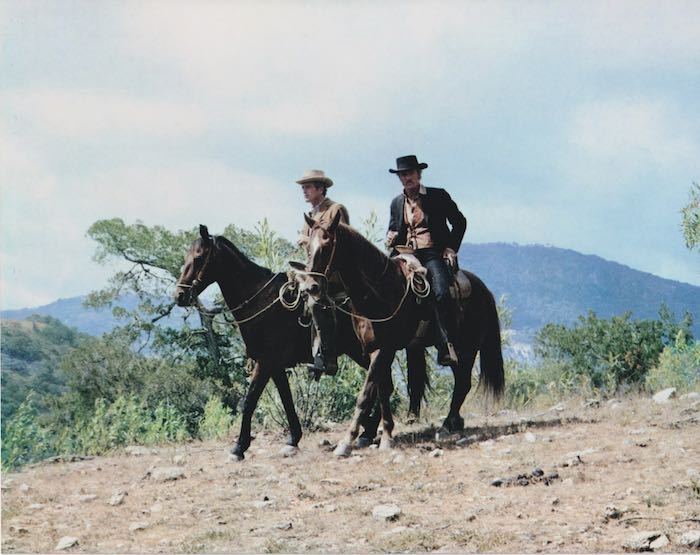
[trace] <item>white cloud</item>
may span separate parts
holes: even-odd
[[[161,137],[190,137],[203,133],[207,124],[205,114],[197,106],[163,99],[151,100],[110,92],[96,92],[68,89],[25,89],[0,93],[0,100],[7,115],[20,120],[26,128],[43,130],[55,133],[69,139],[88,139],[102,135],[113,135],[121,133],[135,133]]]
[[[588,193],[595,195],[605,192],[609,202],[621,202],[627,192],[650,193],[644,189],[659,186],[658,179],[667,184],[689,182],[700,172],[700,142],[697,135],[697,122],[688,120],[686,110],[677,110],[666,102],[650,99],[617,97],[587,103],[579,106],[571,115],[564,151],[556,163],[561,175],[561,187],[583,194]]]
[[[200,92],[226,105],[221,115],[254,130],[302,135],[319,135],[352,128],[371,117],[377,123],[395,118],[394,109],[405,110],[405,97],[432,99],[446,92],[433,87],[466,72],[471,83],[473,68],[481,75],[489,75],[495,60],[516,49],[522,32],[504,7],[490,4],[426,3],[390,3],[312,4],[296,2],[254,3],[138,3],[125,6],[124,23],[129,38],[126,47],[177,69]],[[470,88],[458,87],[462,99],[458,111],[474,108],[468,100]]]

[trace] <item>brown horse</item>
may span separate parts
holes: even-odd
[[[373,322],[374,342],[366,346],[371,360],[364,390],[358,398],[356,409],[346,440],[340,442],[335,454],[343,456],[350,453],[351,447],[359,432],[360,419],[367,410],[375,388],[379,397],[383,428],[381,447],[391,447],[394,422],[389,405],[389,398],[393,387],[391,379],[391,365],[396,351],[411,345],[429,346],[434,344],[435,326],[431,324],[427,332],[419,331],[422,321],[431,320],[428,304],[411,292],[411,281],[401,269],[398,261],[387,256],[355,230],[335,218],[327,227],[307,219],[311,229],[309,240],[309,261],[299,280],[308,295],[308,303],[330,304],[330,299],[322,295],[324,281],[331,272],[338,272],[352,301],[353,313]],[[499,398],[504,389],[504,372],[498,315],[493,295],[476,275],[466,272],[472,286],[472,292],[462,303],[458,334],[455,342],[459,363],[452,367],[455,385],[448,415],[443,425],[450,430],[463,428],[464,423],[459,413],[462,404],[471,387],[471,372],[477,353],[481,355],[481,381],[488,392]]]
[[[279,292],[287,281],[287,274],[273,272],[252,262],[229,240],[221,236],[211,237],[206,226],[200,226],[200,237],[193,242],[186,255],[184,266],[176,287],[175,299],[179,306],[189,306],[196,302],[197,296],[214,282],[218,283],[227,306],[238,323],[240,332],[246,347],[247,356],[255,363],[242,408],[242,420],[239,436],[230,453],[240,461],[251,444],[251,419],[260,397],[268,381],[271,377],[279,392],[289,425],[288,445],[296,448],[302,436],[302,429],[294,406],[286,369],[312,360],[310,330],[298,324],[304,310],[303,302],[292,310],[285,308],[279,298]],[[341,314],[337,324],[337,348],[339,353],[345,353],[364,368],[368,367],[369,359],[356,335],[350,318]],[[409,379],[413,411],[417,415],[427,379],[424,362],[414,353],[414,361]],[[376,436],[379,415],[368,411],[361,417],[365,432],[361,435],[366,445]]]

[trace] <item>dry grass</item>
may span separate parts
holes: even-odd
[[[260,433],[243,464],[228,461],[226,444],[213,442],[161,447],[144,456],[116,455],[72,463],[43,464],[20,473],[3,475],[2,516],[2,552],[51,552],[62,536],[76,536],[80,543],[70,551],[95,553],[216,552],[277,553],[478,552],[621,552],[623,540],[639,530],[661,529],[673,540],[686,531],[700,528],[700,508],[700,402],[687,399],[659,406],[646,399],[625,399],[619,404],[604,404],[599,408],[582,408],[579,400],[541,414],[468,415],[466,432],[452,436],[427,425],[397,425],[398,445],[391,453],[367,448],[342,461],[335,458],[321,440],[338,441],[342,430],[306,435],[296,458],[281,458],[282,434]],[[491,481],[531,472],[535,467],[560,476],[548,486],[541,482],[525,486],[493,487]],[[149,468],[177,464],[183,468],[186,478],[160,484],[147,476]],[[384,522],[373,518],[371,509],[380,504],[397,504],[402,512],[396,521]],[[128,493],[121,505],[109,506],[109,498],[120,490]],[[478,441],[458,446],[456,440],[476,434]],[[610,505],[621,514],[606,518]],[[442,456],[431,456],[432,449],[442,448]],[[129,530],[134,523],[143,523],[144,529]],[[577,453],[582,463],[571,466]],[[672,543],[669,550],[683,551]]]

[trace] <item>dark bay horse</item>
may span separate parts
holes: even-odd
[[[391,380],[391,365],[396,351],[415,344],[420,322],[426,320],[426,304],[410,291],[411,283],[400,267],[398,260],[390,258],[351,227],[341,223],[337,217],[331,223],[325,226],[310,220],[309,261],[299,280],[308,295],[308,303],[331,303],[319,293],[325,289],[320,285],[332,271],[338,272],[353,305],[353,313],[373,321],[374,337],[373,343],[366,347],[371,360],[364,390],[358,398],[355,412],[346,440],[339,443],[336,455],[348,455],[359,432],[360,418],[367,409],[375,389],[381,405],[383,430],[380,447],[391,447],[391,436],[394,424],[389,405],[389,399],[393,386]],[[465,398],[471,387],[471,372],[477,353],[480,353],[482,385],[495,397],[501,396],[504,388],[504,374],[499,321],[495,301],[492,294],[476,275],[466,272],[472,286],[472,292],[463,302],[455,346],[460,363],[452,367],[455,383],[449,413],[443,425],[450,430],[462,429],[464,424],[459,412]],[[419,340],[424,347],[434,344],[435,327],[432,323],[432,329]]]
[[[270,377],[277,387],[289,424],[288,445],[296,447],[302,436],[302,430],[294,405],[286,369],[312,360],[310,331],[297,323],[304,309],[303,302],[292,310],[285,308],[279,300],[280,290],[288,280],[285,273],[275,273],[251,261],[229,240],[221,236],[211,237],[206,226],[200,226],[200,237],[194,241],[186,255],[184,266],[176,287],[176,301],[179,306],[190,306],[201,292],[214,282],[218,283],[225,301],[237,323],[246,348],[246,354],[254,363],[249,386],[242,407],[242,420],[239,436],[230,453],[241,461],[251,442],[251,420],[260,397]],[[346,354],[366,369],[369,361],[353,329],[350,318],[338,318],[337,347],[339,353]]]
[[[185,256],[185,263],[176,287],[175,299],[179,306],[188,306],[194,303],[198,295],[214,282],[218,283],[227,306],[238,323],[247,354],[254,364],[247,393],[243,402],[241,427],[238,440],[233,446],[231,454],[241,461],[251,442],[251,420],[260,397],[270,377],[276,385],[287,417],[290,431],[287,444],[296,448],[302,436],[301,426],[294,406],[286,369],[312,360],[310,331],[299,324],[304,308],[302,302],[293,310],[286,309],[279,300],[279,291],[287,281],[286,273],[275,273],[252,262],[229,240],[221,236],[211,237],[206,226],[200,226],[200,237],[193,242]],[[350,318],[341,314],[337,326],[337,349],[340,354],[346,354],[363,367],[368,368],[369,358],[364,352]],[[409,378],[412,412],[417,415],[427,380],[422,353],[414,353]],[[366,445],[376,436],[379,414],[371,415],[371,410],[362,416],[365,432],[361,435]]]

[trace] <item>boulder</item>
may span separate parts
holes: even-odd
[[[63,536],[59,541],[55,548],[56,551],[66,550],[78,544],[79,542],[78,538],[69,536]]]
[[[394,505],[379,505],[374,507],[372,511],[372,515],[375,519],[379,520],[388,521],[392,521],[397,520],[400,515],[402,511],[398,506]]]
[[[656,393],[653,397],[654,403],[660,404],[667,403],[671,399],[676,397],[676,388],[668,388],[663,390]]]

